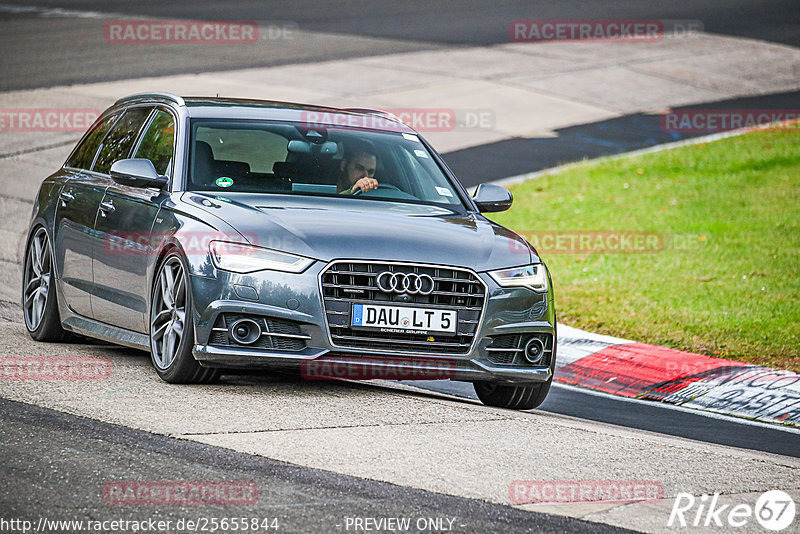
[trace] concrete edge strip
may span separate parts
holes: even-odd
[[[800,374],[785,370],[774,369],[662,347],[624,340],[614,344],[613,339],[559,324],[559,342],[558,362],[554,380],[562,384],[576,386],[627,398],[662,402],[687,408],[769,423],[800,427]]]

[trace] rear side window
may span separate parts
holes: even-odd
[[[129,110],[125,112],[104,140],[93,169],[94,171],[107,174],[115,161],[127,158],[135,141],[144,121],[152,109],[143,107]]]
[[[119,113],[114,113],[94,125],[66,162],[66,166],[82,169],[90,169],[96,153],[101,141],[119,115]]]
[[[171,114],[162,110],[157,110],[147,129],[143,135],[142,139],[134,157],[137,158],[145,158],[151,161],[159,174],[164,175],[168,173],[173,156],[173,145],[175,130],[174,120]]]

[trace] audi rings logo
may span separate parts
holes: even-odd
[[[377,280],[378,288],[382,291],[388,293],[402,293],[428,295],[432,293],[434,289],[434,282],[431,276],[426,274],[404,273],[396,273],[385,271],[378,275]]]

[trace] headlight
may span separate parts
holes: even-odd
[[[547,292],[548,288],[548,283],[547,272],[544,264],[536,264],[527,266],[498,270],[487,273],[502,287],[526,287],[536,292],[543,293]]]
[[[310,266],[315,260],[254,246],[218,241],[212,241],[209,245],[212,262],[216,268],[244,274],[262,270],[271,270],[295,273],[300,273]]]

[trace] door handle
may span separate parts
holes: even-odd
[[[75,199],[75,196],[70,192],[72,191],[62,191],[59,196],[63,206],[66,206],[66,203]]]
[[[102,215],[104,216],[108,213],[114,212],[115,210],[115,206],[114,206],[112,201],[106,201],[100,203],[100,210]]]

